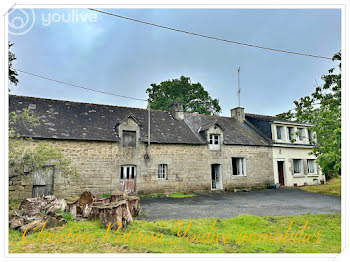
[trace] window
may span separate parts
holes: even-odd
[[[278,126],[276,127],[277,139],[282,140],[284,138],[283,133],[283,127],[282,126]]]
[[[303,140],[304,134],[304,129],[300,128],[297,128],[298,134],[298,140],[301,141]]]
[[[245,158],[232,158],[232,175],[237,176],[246,176],[246,163]]]
[[[301,159],[293,159],[293,164],[294,174],[303,174],[303,163]]]
[[[136,131],[125,131],[124,129],[122,139],[123,147],[136,147]]]
[[[317,173],[316,160],[312,159],[308,159],[307,162],[308,170],[308,174],[315,174]]]
[[[220,135],[218,134],[210,134],[209,137],[209,149],[212,150],[216,150],[220,149]]]
[[[288,127],[288,140],[292,140],[293,138],[293,127]]]
[[[158,167],[158,179],[161,180],[167,180],[168,166],[167,164],[159,164]]]
[[[135,166],[121,166],[120,179],[125,179],[129,180],[130,179],[134,179],[135,177]]]
[[[309,142],[312,142],[313,140],[312,131],[310,130],[308,130],[308,138]]]

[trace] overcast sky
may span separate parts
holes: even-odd
[[[246,112],[273,115],[283,112],[294,107],[292,101],[309,94],[313,91],[316,79],[321,84],[320,76],[336,65],[333,61],[274,52],[201,38],[133,22],[83,9],[51,9],[34,9],[35,21],[33,28],[23,35],[9,35],[9,40],[15,44],[12,48],[17,57],[13,67],[41,75],[91,88],[123,95],[146,99],[145,91],[151,84],[170,79],[178,78],[182,75],[190,77],[193,82],[200,82],[213,98],[219,99],[223,115],[229,116],[229,109],[237,106],[237,68],[241,67],[241,106],[245,107]],[[106,11],[150,22],[194,32],[257,45],[330,57],[341,49],[341,11],[336,9],[273,10],[237,9],[199,9],[195,10],[181,9],[170,10],[162,9],[104,9]],[[136,107],[145,107],[147,103],[82,90],[26,75],[19,72],[19,83],[17,87],[11,86],[11,94]],[[23,15],[15,11],[9,17],[9,21],[22,22],[13,18]],[[90,21],[83,20],[89,15]],[[57,21],[64,18],[65,22]]]

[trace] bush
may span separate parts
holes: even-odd
[[[106,198],[111,196],[111,194],[109,193],[104,193],[103,195],[102,193],[102,198]]]

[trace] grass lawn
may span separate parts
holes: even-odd
[[[191,193],[184,193],[178,192],[180,193],[173,193],[169,194],[169,197],[174,198],[183,198],[196,196],[195,194]]]
[[[338,178],[333,178],[326,182],[327,183],[323,185],[309,186],[305,186],[299,188],[306,191],[317,193],[320,193],[332,195],[336,195],[340,196],[341,194],[341,179],[340,177]]]
[[[177,193],[172,193],[168,195],[163,194],[165,193],[159,193],[149,194],[145,195],[143,194],[137,195],[141,198],[139,199],[154,198],[159,198],[169,196],[167,197],[176,198],[183,198],[196,196],[195,194],[191,193],[175,192]]]
[[[319,215],[308,214],[285,217],[262,217],[247,215],[242,215],[234,218],[226,219],[203,218],[197,219],[182,220],[182,226],[179,231],[179,220],[165,220],[154,222],[135,220],[133,224],[117,232],[108,232],[104,242],[102,241],[107,231],[98,221],[77,222],[70,219],[65,227],[45,230],[40,237],[38,231],[24,238],[30,243],[24,243],[20,231],[9,231],[9,253],[16,253],[339,253],[341,249],[341,214]],[[315,233],[314,238],[310,238],[310,243],[302,243],[305,233],[309,236]],[[89,243],[80,241],[84,238],[84,234],[93,234]],[[308,225],[298,243],[299,236],[307,220]],[[43,239],[44,232],[53,234],[49,243],[48,237]],[[79,241],[70,241],[75,234],[75,240],[80,233]],[[264,236],[259,240],[256,236],[253,243],[255,234]],[[293,220],[288,234],[285,233]],[[192,222],[186,233],[187,226]],[[214,220],[216,223],[212,230]],[[295,239],[294,244],[290,239]],[[54,240],[57,235],[56,244]],[[196,235],[193,241],[193,234]],[[286,235],[285,241],[282,239]]]

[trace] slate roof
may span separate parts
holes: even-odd
[[[57,100],[32,97],[10,95],[9,100],[9,111],[21,112],[24,108],[28,108],[39,120],[41,124],[36,127],[29,127],[18,123],[15,128],[16,132],[23,136],[28,137],[48,139],[84,140],[105,141],[118,141],[119,139],[115,132],[115,127],[127,118],[132,117],[139,124],[140,128],[141,141],[147,142],[148,124],[147,118],[148,114],[147,109],[125,107]],[[248,122],[240,123],[229,117],[213,116],[190,113],[184,113],[184,120],[175,120],[170,113],[166,111],[151,110],[151,143],[178,144],[206,144],[205,138],[199,132],[201,129],[206,130],[215,123],[223,129],[224,137],[224,144],[237,145],[254,145],[269,146],[269,140]]]
[[[246,113],[245,116],[246,122],[250,123],[251,124],[257,129],[259,133],[266,137],[270,142],[271,143],[285,145],[290,145],[290,143],[277,142],[273,142],[272,139],[271,122],[276,121],[285,123],[296,124],[304,124],[311,125],[308,123],[302,123],[294,121],[283,120],[279,120],[275,117],[273,116],[261,115]],[[294,143],[291,145],[297,145],[308,146],[313,147],[313,145],[308,144],[310,143],[304,144],[298,143]]]
[[[260,115],[252,114],[245,113],[245,119],[260,131],[266,138],[271,139],[272,139],[271,122],[275,121],[275,117],[273,116]]]
[[[213,126],[215,126],[220,127],[224,132],[224,128],[219,124],[217,119],[215,120],[202,125],[199,130],[198,132],[206,131],[207,130]]]
[[[245,123],[240,123],[229,117],[226,117],[207,115],[189,113],[185,113],[185,120],[188,125],[192,130],[198,137],[198,138],[203,140],[203,137],[199,134],[198,130],[204,125],[208,123],[217,123],[223,129],[224,139],[224,144],[233,145],[261,145],[266,146],[270,144],[264,137],[260,135],[251,127]]]
[[[115,133],[115,126],[131,114],[135,117],[140,124],[140,129],[141,141],[147,142],[148,124],[147,118],[148,114],[146,109],[124,107],[84,103],[31,97],[10,95],[9,102],[9,111],[15,111],[19,112],[31,105],[35,105],[36,109],[30,109],[40,121],[40,125],[31,129],[26,126],[20,125],[16,125],[16,132],[23,136],[38,138],[66,139],[79,140],[112,141],[119,141]],[[179,121],[174,119],[169,112],[161,111],[151,110],[151,143],[158,143],[200,144],[204,144],[191,130],[184,121]]]

